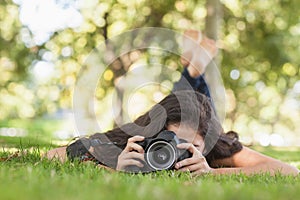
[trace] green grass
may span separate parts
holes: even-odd
[[[300,148],[298,147],[266,147],[257,146],[253,147],[249,147],[260,152],[264,154],[269,156],[274,157],[282,161],[289,162],[300,162],[300,156],[299,151],[300,153]],[[298,167],[300,167],[299,165]]]
[[[180,173],[170,171],[136,175],[117,172],[113,173],[99,168],[92,164],[84,164],[67,162],[63,164],[57,161],[51,161],[40,158],[42,153],[56,146],[56,142],[51,141],[51,133],[61,125],[58,121],[56,124],[46,122],[42,120],[38,121],[21,121],[14,120],[0,124],[0,127],[18,127],[25,128],[29,132],[28,137],[8,137],[0,136],[0,144],[1,148],[0,153],[0,199],[19,200],[52,199],[50,200],[85,199],[168,199],[226,199],[230,200],[235,199],[297,199],[300,195],[300,177],[282,176],[278,175],[274,177],[264,174],[252,176],[236,175],[222,175],[218,176],[206,175],[198,177],[192,177],[187,173]],[[299,148],[289,148],[251,147],[263,153],[294,165],[300,168],[300,159]],[[14,155],[11,151],[19,151],[18,155],[7,160],[4,159]]]
[[[62,142],[57,139],[53,141],[53,132],[62,129],[63,122],[61,120],[53,119],[47,119],[40,118],[36,119],[13,119],[0,121],[0,128],[20,128],[26,131],[27,133],[26,137],[20,137],[0,136],[0,148],[8,148],[15,147],[20,149],[25,148],[37,147],[38,148],[43,147],[47,147],[52,148],[57,146],[57,142]]]
[[[31,137],[41,137],[49,139],[53,137],[52,134],[55,131],[60,129],[62,125],[63,124],[61,120],[54,119],[50,119],[38,118],[36,119],[14,119],[4,120],[0,121],[0,128],[3,127],[7,127],[20,128],[24,129],[28,132],[28,136]]]
[[[0,162],[0,199],[31,199],[73,199],[170,199],[264,199],[297,199],[300,195],[300,177],[282,176],[278,175],[274,177],[264,174],[252,176],[236,175],[223,175],[218,176],[206,175],[198,177],[192,177],[187,173],[180,173],[169,171],[146,174],[138,174],[136,175],[117,172],[113,173],[106,170],[97,168],[92,163],[84,164],[67,162],[63,164],[57,161],[52,161],[41,159],[40,153],[50,149],[45,146],[43,147],[35,147],[28,150],[24,148],[19,152],[19,156]],[[296,150],[288,150],[269,148],[257,148],[261,151],[278,158],[282,157],[295,162],[300,160],[300,156]],[[7,157],[12,154],[2,150],[0,157]],[[289,158],[282,155],[291,155]]]
[[[22,149],[22,148],[39,147],[53,147],[57,146],[49,140],[44,139],[46,138],[31,137],[33,136],[25,137],[16,137],[0,136],[0,145],[3,149],[3,147],[7,148],[14,147]]]

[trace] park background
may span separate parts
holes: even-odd
[[[41,159],[43,153],[52,148],[69,143],[76,132],[72,106],[74,87],[87,68],[86,61],[93,49],[102,44],[106,39],[114,37],[136,28],[155,27],[167,28],[182,33],[187,29],[203,30],[210,37],[216,39],[220,50],[215,62],[221,74],[226,96],[225,101],[226,118],[222,121],[225,130],[234,130],[238,132],[243,143],[260,152],[300,168],[299,148],[300,144],[300,81],[299,60],[300,44],[300,5],[298,0],[184,0],[180,1],[167,0],[42,0],[0,0],[0,192],[0,199],[73,199],[212,199],[283,199],[299,199],[299,177],[263,174],[248,176],[242,174],[213,176],[209,174],[198,177],[191,177],[190,173],[177,173],[171,170],[147,174],[136,174],[116,173],[95,167],[94,163],[60,162],[56,160]],[[136,50],[121,56],[113,62],[101,77],[91,104],[97,109],[92,111],[90,104],[82,104],[82,115],[87,123],[95,111],[103,131],[116,125],[111,110],[111,96],[116,93],[120,108],[124,109],[119,120],[130,120],[146,110],[169,92],[157,87],[138,90],[132,98],[132,107],[123,106],[125,94],[114,84],[137,66],[151,66],[153,60],[173,73],[159,73],[165,84],[171,86],[179,78],[182,68],[178,55],[166,54],[159,51]],[[127,119],[124,115],[126,109],[133,111]],[[91,129],[79,134],[90,134],[98,130]],[[146,70],[142,77],[152,75]],[[83,102],[89,100],[82,95]]]
[[[28,143],[42,142],[54,144],[64,144],[77,134],[72,111],[72,98],[75,85],[83,65],[92,50],[108,39],[130,30],[143,27],[161,27],[171,29],[180,33],[187,29],[203,30],[210,37],[216,39],[220,50],[216,62],[224,82],[226,97],[226,117],[223,123],[225,131],[234,130],[240,134],[241,141],[246,145],[293,147],[300,146],[300,81],[299,56],[300,26],[299,3],[295,0],[276,0],[272,1],[260,0],[216,0],[204,1],[186,0],[180,1],[110,0],[101,1],[93,0],[48,0],[44,1],[32,0],[5,0],[0,2],[0,123],[1,145],[6,148],[11,141]],[[132,67],[142,63],[151,62],[151,52],[136,50],[118,58],[103,74],[101,87],[96,88],[94,103],[98,105],[95,111],[104,131],[113,127],[115,122],[109,108],[110,98],[116,81]],[[136,110],[131,114],[131,119],[142,113],[166,94],[153,88],[153,92],[146,92],[138,94],[133,104]],[[172,55],[160,58],[156,56],[160,63],[173,69],[175,73],[163,75],[167,84],[171,84],[178,79],[182,69],[178,57]],[[92,111],[87,107],[84,115],[88,118]],[[83,134],[91,134],[98,130],[92,130]],[[122,90],[117,95],[122,100]]]

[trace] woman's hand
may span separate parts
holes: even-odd
[[[127,142],[127,146],[125,148],[121,153],[118,158],[118,161],[116,169],[124,172],[127,166],[132,166],[143,167],[143,165],[141,161],[144,161],[144,149],[139,145],[136,142],[145,140],[143,136],[134,136],[130,138],[129,138]]]
[[[190,158],[185,159],[177,163],[176,162],[175,169],[177,169],[179,171],[189,171],[194,175],[199,175],[208,173],[212,171],[212,169],[208,164],[205,158],[202,154],[193,144],[189,143],[182,143],[176,146],[181,149],[186,149],[192,153],[192,157]]]

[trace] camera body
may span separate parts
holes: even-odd
[[[160,170],[166,170],[173,169],[175,164],[180,161],[190,157],[193,155],[189,151],[185,149],[181,149],[177,148],[178,144],[187,142],[185,140],[179,139],[173,131],[165,130],[161,132],[155,137],[149,138],[145,138],[144,141],[136,142],[138,144],[143,147],[145,152],[144,157],[145,160],[143,168],[131,168],[131,171],[138,172],[148,172]]]

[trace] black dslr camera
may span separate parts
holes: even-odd
[[[176,146],[181,143],[185,143],[186,141],[178,138],[174,132],[165,130],[161,132],[155,137],[149,138],[145,138],[145,140],[140,142],[135,142],[144,148],[145,154],[144,155],[145,163],[143,168],[131,167],[127,170],[134,172],[149,172],[159,170],[166,170],[173,169],[175,164],[180,161],[190,157],[193,155],[189,151],[185,149],[180,149]]]

